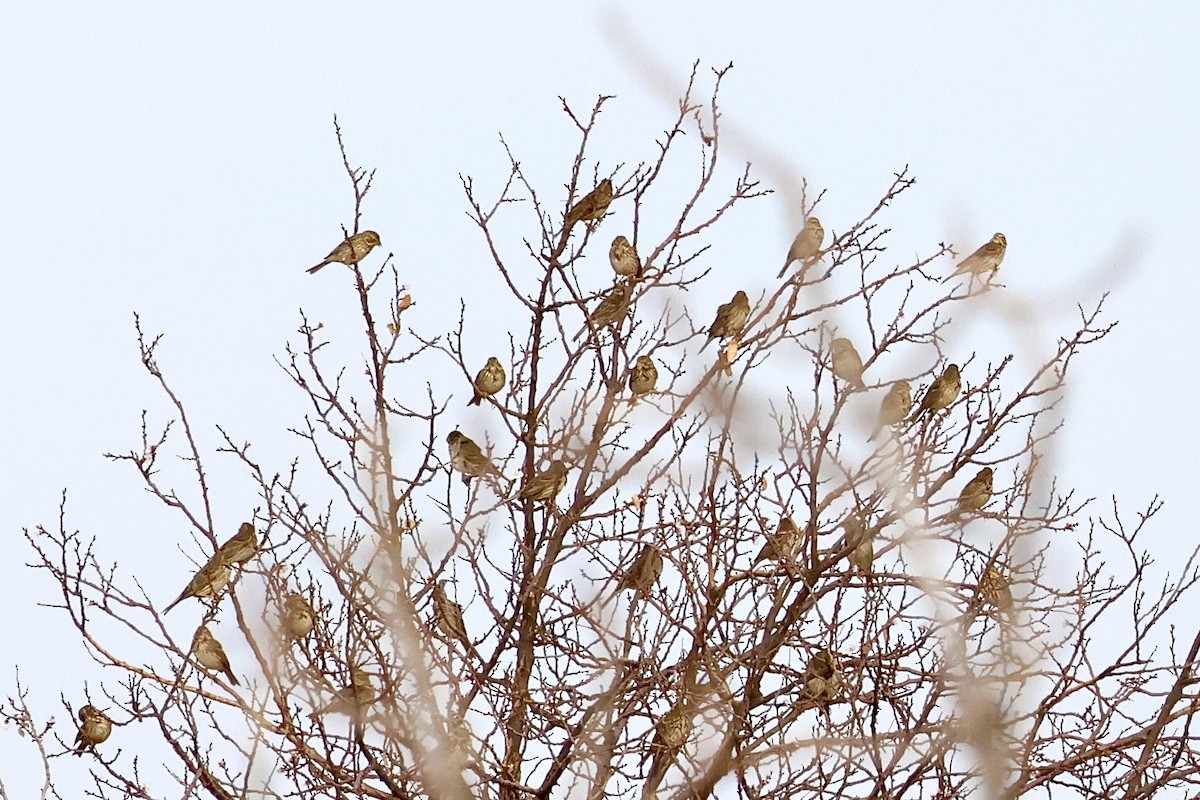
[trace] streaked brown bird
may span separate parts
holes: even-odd
[[[482,451],[478,444],[456,429],[447,435],[447,440],[449,447],[451,467],[462,474],[464,484],[469,484],[471,478],[487,476],[500,474],[498,469],[491,460]]]
[[[1010,611],[1013,607],[1013,597],[1009,580],[1002,571],[993,565],[987,569],[979,582],[979,590],[984,602],[1004,611]]]
[[[199,570],[179,596],[163,610],[164,615],[185,599],[191,597],[212,597],[218,595],[228,583],[230,578],[230,569],[224,560],[214,556]]]
[[[940,377],[934,380],[926,392],[917,410],[908,421],[914,422],[927,412],[932,416],[934,412],[946,408],[956,400],[961,390],[961,380],[958,366],[950,363]]]
[[[864,367],[861,357],[850,340],[846,338],[836,338],[831,342],[832,364],[832,370],[835,376],[849,384],[854,390],[862,390],[866,388],[862,378]]]
[[[327,713],[344,714],[350,716],[356,720],[360,720],[363,714],[378,697],[378,692],[373,683],[373,675],[358,667],[351,669],[351,683],[336,691],[333,699],[325,706],[313,712],[312,716]]]
[[[483,398],[492,396],[498,392],[505,386],[507,378],[504,368],[497,358],[489,357],[485,365],[477,374],[474,380],[474,394],[472,400],[467,405],[479,406]]]
[[[562,460],[554,460],[543,472],[536,474],[522,487],[517,496],[517,500],[529,500],[537,504],[550,504],[565,485],[567,480],[568,467]]]
[[[661,574],[663,567],[663,557],[660,550],[652,544],[644,544],[631,565],[625,572],[617,586],[617,593],[626,589],[634,589],[642,595],[647,595]]]
[[[806,667],[805,676],[804,693],[809,697],[824,705],[835,699],[841,688],[841,679],[840,666],[837,658],[829,649],[823,649],[813,656]]]
[[[658,370],[652,358],[645,355],[638,357],[634,365],[630,370],[628,378],[628,388],[635,397],[654,391],[658,376]]]
[[[947,278],[943,282],[959,275],[969,273],[973,278],[979,276],[989,276],[997,271],[1002,262],[1006,252],[1007,240],[1003,233],[996,232],[990,240],[957,265],[953,273]]]
[[[575,223],[581,221],[594,221],[600,219],[607,210],[614,196],[614,188],[610,179],[604,178],[596,188],[571,207],[567,215],[565,229],[568,234]]]
[[[794,239],[789,251],[786,262],[777,277],[781,279],[791,264],[797,261],[804,263],[818,256],[821,250],[826,231],[817,217],[809,217],[806,221],[804,227]]]
[[[316,615],[307,598],[298,593],[292,593],[287,596],[285,603],[283,621],[284,630],[291,639],[301,639],[308,635],[312,630],[315,624]]]
[[[685,695],[655,723],[655,732],[650,748],[652,753],[663,753],[676,754],[686,744],[694,729],[695,707],[690,695]]]
[[[845,532],[847,544],[852,548],[848,556],[852,564],[864,573],[870,573],[874,558],[873,538],[868,520],[858,511],[853,511],[847,516],[842,525]]]
[[[913,400],[909,383],[904,380],[899,380],[893,384],[881,402],[878,420],[874,429],[867,441],[872,441],[884,427],[889,427],[904,421],[912,409]]]
[[[630,280],[619,280],[601,300],[588,318],[588,322],[575,337],[577,341],[589,328],[598,331],[615,324],[619,325],[628,314],[634,281]]]
[[[434,607],[433,621],[437,628],[450,637],[456,640],[471,648],[470,638],[465,627],[462,607],[458,603],[450,599],[445,590],[445,581],[434,584],[432,592]]]
[[[752,567],[765,560],[786,561],[794,558],[803,538],[800,531],[791,517],[786,515],[781,518],[773,535],[769,535],[752,563]]]
[[[957,513],[965,513],[979,511],[990,501],[993,489],[993,470],[989,467],[984,467],[964,486],[959,495],[956,508]]]
[[[368,230],[351,235],[329,253],[323,261],[307,270],[309,274],[315,273],[327,265],[335,262],[350,265],[359,263],[375,247],[381,244],[380,236],[374,231]]]
[[[618,276],[631,277],[639,275],[641,271],[641,262],[635,246],[624,235],[618,235],[613,239],[609,253],[610,264]]]
[[[743,291],[739,290],[729,302],[719,306],[712,324],[709,329],[707,338],[701,350],[705,349],[714,339],[723,340],[740,336],[748,320],[751,310],[747,294]]]
[[[198,663],[207,670],[223,673],[235,687],[239,684],[233,672],[228,658],[221,644],[211,633],[207,626],[202,625],[196,630],[191,646],[191,650]]]
[[[258,550],[258,542],[255,528],[252,523],[247,522],[241,524],[237,533],[220,546],[215,557],[223,560],[227,564],[244,563],[250,560]]]
[[[81,756],[86,750],[94,750],[96,745],[102,743],[108,739],[112,730],[112,721],[104,712],[92,705],[86,704],[79,709],[78,716],[80,724],[75,740],[74,755]]]

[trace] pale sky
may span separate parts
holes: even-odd
[[[10,545],[0,567],[6,612],[0,621],[0,693],[11,694],[17,668],[43,708],[101,674],[81,654],[62,615],[36,605],[56,600],[49,576],[29,572],[22,527],[54,523],[62,489],[70,493],[68,526],[99,536],[110,561],[162,543],[162,562],[183,568],[180,525],[145,494],[132,470],[101,456],[137,447],[142,408],[162,419],[167,410],[137,360],[131,315],[165,338],[159,358],[213,447],[213,423],[257,444],[279,465],[299,447],[279,423],[299,419],[304,405],[273,360],[294,336],[299,310],[351,331],[356,314],[334,272],[303,273],[340,240],[353,208],[331,126],[338,114],[353,161],[378,170],[365,218],[400,264],[426,330],[451,329],[460,296],[479,304],[492,272],[463,197],[460,173],[495,192],[507,174],[501,133],[547,193],[564,184],[577,143],[557,96],[586,112],[598,94],[612,95],[595,155],[605,168],[650,157],[654,133],[668,124],[692,61],[700,60],[704,91],[711,67],[735,64],[723,87],[726,159],[757,163],[759,178],[781,193],[746,205],[729,227],[733,242],[713,253],[717,275],[690,305],[707,309],[741,286],[768,286],[801,220],[788,203],[801,176],[827,193],[821,215],[827,228],[841,230],[871,209],[893,174],[908,164],[918,183],[889,214],[896,247],[929,252],[943,239],[968,252],[1000,229],[1008,236],[1003,313],[1028,322],[1025,343],[1039,353],[1073,330],[1076,302],[1087,308],[1111,288],[1106,318],[1121,324],[1073,364],[1056,461],[1062,480],[1107,512],[1116,493],[1130,518],[1156,493],[1167,502],[1149,541],[1192,543],[1190,468],[1195,445],[1192,420],[1195,265],[1189,240],[1199,218],[1197,9],[1185,4],[1070,3],[870,4],[551,3],[450,8],[404,4],[100,4],[8,3],[0,30],[0,243],[9,276],[0,314],[4,478],[0,483],[0,529]],[[232,532],[254,499],[243,482],[230,477],[218,522]],[[188,577],[138,574],[152,594],[175,594]],[[962,358],[991,328],[963,323]],[[478,339],[504,334],[498,323],[477,325]],[[14,796],[26,796],[9,768],[0,771]],[[1170,568],[1175,551],[1160,551],[1159,565]]]

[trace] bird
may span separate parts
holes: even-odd
[[[439,582],[434,585],[432,593],[434,604],[434,615],[433,620],[438,629],[450,637],[459,641],[468,647],[472,647],[470,638],[465,627],[462,608],[458,603],[450,599],[445,590],[445,582]]]
[[[972,277],[994,274],[998,269],[1005,255],[1007,244],[1006,236],[998,231],[989,241],[978,248],[969,256],[958,264],[954,272],[943,281],[948,280],[956,276],[969,273]]]
[[[589,328],[599,331],[611,325],[620,323],[628,313],[634,280],[619,280],[602,299],[588,318],[588,324],[581,329],[574,339],[578,340]]]
[[[961,513],[980,511],[991,499],[993,487],[993,470],[989,467],[984,467],[962,488],[957,501],[956,512]]]
[[[235,687],[239,684],[232,670],[227,656],[221,644],[212,634],[207,626],[202,625],[196,631],[192,642],[191,649],[198,663],[207,670],[223,673]]]
[[[635,397],[654,391],[658,375],[658,371],[653,359],[646,355],[640,355],[630,370],[628,378],[628,388]]]
[[[856,390],[862,390],[866,388],[862,378],[864,367],[861,357],[850,340],[846,338],[836,338],[831,342],[832,360],[832,369],[835,376],[848,383]]]
[[[797,549],[801,542],[803,536],[790,516],[781,516],[775,534],[769,535],[752,563],[752,567],[764,560],[782,561],[794,558]]]
[[[812,657],[806,667],[804,679],[804,693],[822,706],[826,705],[837,696],[841,686],[841,676],[838,661],[835,655],[829,649],[823,649]]]
[[[1011,610],[1013,606],[1013,599],[1009,580],[1000,569],[994,566],[989,566],[979,581],[979,591],[984,601],[999,609],[1006,611]]]
[[[655,723],[655,734],[651,742],[650,749],[652,753],[663,753],[674,755],[685,745],[694,728],[694,705],[690,695],[685,695],[660,718]]]
[[[719,306],[713,322],[708,331],[708,336],[701,350],[705,349],[713,339],[726,339],[739,336],[742,332],[749,318],[750,308],[748,297],[744,291],[739,290],[729,302]]]
[[[86,750],[94,750],[95,746],[107,740],[112,732],[112,720],[102,711],[89,703],[80,708],[78,715],[80,724],[75,741],[74,754],[80,757]]]
[[[348,237],[328,254],[323,261],[307,270],[309,274],[315,273],[328,264],[336,262],[348,265],[357,264],[375,247],[381,244],[380,236],[375,231],[367,230],[352,235]]]
[[[212,597],[218,595],[228,583],[230,576],[230,571],[226,562],[215,554],[196,574],[178,597],[164,609],[163,614],[167,613],[179,603],[189,597]]]
[[[610,179],[605,178],[589,193],[569,209],[564,230],[568,234],[575,223],[581,221],[595,221],[602,217],[607,210],[613,198],[613,185]]]
[[[635,589],[639,594],[646,595],[660,576],[663,568],[663,557],[660,550],[652,544],[644,544],[631,565],[625,572],[617,586],[617,593],[626,589]]]
[[[641,262],[635,246],[624,235],[618,235],[613,239],[609,253],[610,264],[617,275],[625,277],[637,276],[641,271]]]
[[[217,554],[226,564],[245,563],[257,552],[258,544],[255,528],[251,522],[241,523],[237,533],[219,547]]]
[[[905,380],[897,380],[891,387],[881,402],[878,420],[874,429],[867,441],[872,441],[884,427],[895,425],[905,420],[911,410],[913,401],[909,383]]]
[[[462,473],[464,484],[470,485],[470,478],[493,475],[500,475],[499,471],[492,461],[484,454],[478,444],[456,429],[448,434],[446,440],[449,446],[450,458],[450,464],[452,468]]]
[[[873,539],[868,521],[858,510],[850,513],[842,523],[846,538],[846,543],[852,548],[848,556],[852,564],[865,573],[870,573],[874,558]]]
[[[293,639],[300,639],[308,635],[313,629],[315,622],[315,613],[311,605],[303,595],[298,593],[291,593],[286,597],[283,621],[284,629],[289,637]]]
[[[356,667],[351,670],[351,682],[343,688],[336,691],[334,697],[331,702],[313,712],[312,717],[325,713],[345,714],[358,720],[367,709],[378,697],[378,693],[373,683],[373,675],[360,668]]]
[[[474,406],[480,405],[483,398],[490,397],[498,392],[505,386],[507,378],[504,368],[497,358],[489,357],[485,365],[477,374],[474,380],[474,395],[467,405]]]
[[[958,366],[950,363],[940,377],[934,380],[926,392],[916,412],[910,417],[909,422],[914,422],[926,412],[932,413],[950,406],[958,396],[961,390],[961,380]]]
[[[818,256],[825,236],[825,230],[817,217],[809,217],[805,222],[804,228],[798,233],[793,241],[788,253],[787,259],[777,278],[782,278],[791,264],[796,261],[805,262]]]
[[[517,496],[517,500],[529,500],[536,504],[540,503],[547,504],[553,501],[566,484],[568,468],[562,460],[555,460],[542,472],[534,475],[520,490]]]

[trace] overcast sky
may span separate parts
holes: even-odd
[[[466,284],[492,277],[485,252],[465,213],[460,172],[495,191],[506,175],[500,133],[550,192],[565,181],[576,141],[557,97],[586,110],[598,94],[612,95],[597,156],[612,164],[649,157],[652,132],[668,124],[690,65],[734,66],[723,89],[727,157],[756,163],[765,186],[781,191],[730,222],[735,241],[709,290],[714,303],[740,285],[767,286],[801,220],[789,201],[801,176],[827,193],[821,216],[827,228],[842,229],[871,209],[894,173],[908,165],[919,182],[889,216],[897,248],[926,252],[945,239],[967,252],[999,230],[1009,238],[1002,314],[1026,326],[1025,345],[1047,349],[1072,329],[1075,303],[1090,307],[1109,289],[1108,319],[1121,322],[1113,335],[1074,363],[1056,460],[1065,482],[1106,509],[1116,493],[1131,514],[1158,492],[1168,504],[1151,539],[1193,541],[1194,371],[1197,195],[1198,13],[1191,5],[1142,6],[1124,3],[816,4],[587,3],[443,8],[399,4],[96,4],[8,3],[0,29],[0,240],[8,274],[0,302],[0,413],[5,470],[0,486],[0,531],[6,539],[0,641],[30,643],[47,630],[68,630],[59,615],[35,604],[54,600],[48,576],[29,573],[21,527],[54,523],[61,491],[70,491],[69,523],[112,543],[113,558],[131,544],[162,545],[166,563],[182,566],[179,525],[144,495],[132,471],[101,456],[136,447],[142,408],[166,412],[137,360],[131,315],[165,338],[160,358],[206,431],[217,423],[282,455],[297,449],[280,428],[304,409],[274,361],[298,325],[298,310],[347,328],[356,314],[336,273],[303,274],[338,241],[352,209],[330,122],[338,114],[354,162],[379,169],[365,217],[404,270],[425,327],[454,310]],[[0,647],[0,686],[9,694],[17,665],[39,704],[80,684],[79,647],[45,638],[28,648]],[[232,533],[253,498],[246,486],[231,486],[217,521]],[[480,324],[479,338],[503,334]]]

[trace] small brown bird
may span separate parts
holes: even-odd
[[[1002,571],[994,566],[990,566],[979,581],[979,591],[984,601],[1004,611],[1010,611],[1013,606],[1013,598],[1009,581]]]
[[[991,499],[993,488],[993,470],[989,467],[984,467],[964,486],[959,495],[956,508],[958,513],[967,513],[981,510]]]
[[[581,221],[594,221],[600,219],[607,210],[614,196],[614,188],[610,179],[604,178],[596,188],[571,207],[566,218],[565,230],[568,234],[575,223]]]
[[[845,532],[847,544],[853,548],[848,557],[852,564],[864,573],[870,573],[874,558],[873,537],[871,533],[869,522],[858,510],[849,514],[843,522],[842,526]]]
[[[950,276],[943,281],[948,280],[956,276],[969,273],[972,277],[981,276],[989,277],[997,271],[1005,255],[1007,243],[1006,238],[1003,233],[996,232],[990,240],[961,262]]]
[[[825,236],[825,231],[820,221],[815,217],[809,217],[806,221],[803,229],[797,234],[790,248],[786,261],[777,278],[782,278],[791,264],[797,261],[804,263],[818,256]]]
[[[713,339],[723,340],[740,336],[748,320],[750,313],[750,306],[748,297],[744,291],[738,290],[730,302],[720,305],[717,311],[713,322],[709,329],[707,338],[701,350],[705,349]]]
[[[927,412],[932,416],[934,412],[946,408],[956,400],[961,390],[961,380],[958,366],[950,363],[940,377],[934,380],[926,392],[917,410],[910,419],[910,423],[914,422]]]
[[[689,695],[682,698],[655,723],[655,733],[650,746],[651,752],[675,754],[686,744],[694,728],[695,707]]]
[[[631,277],[639,275],[641,271],[641,262],[635,246],[624,235],[618,235],[613,240],[609,252],[610,264],[618,276]]]
[[[291,639],[301,639],[308,635],[314,627],[316,615],[309,601],[302,595],[298,593],[292,593],[286,597],[283,621],[284,630]]]
[[[433,620],[438,629],[450,637],[457,640],[467,646],[472,647],[465,625],[462,608],[458,603],[450,599],[445,590],[445,581],[434,584],[432,593],[434,604],[434,611]]]
[[[813,656],[806,667],[805,676],[804,693],[809,697],[815,700],[821,705],[826,705],[836,697],[841,688],[841,677],[838,660],[834,654],[828,649],[823,649]]]
[[[889,391],[882,400],[878,420],[875,428],[868,440],[872,441],[884,427],[892,426],[904,421],[911,410],[913,401],[909,383],[904,380],[899,380],[893,384]]]
[[[107,740],[112,732],[112,722],[103,711],[87,703],[79,709],[78,716],[80,724],[75,741],[74,754],[80,757],[86,750],[94,750],[95,746]]]
[[[471,478],[500,474],[496,466],[482,451],[478,444],[456,429],[448,434],[447,439],[450,455],[450,464],[452,468],[462,473],[464,484],[469,485]]]
[[[313,712],[312,716],[327,713],[345,714],[359,720],[363,714],[378,697],[378,693],[373,683],[373,675],[358,667],[351,669],[351,683],[336,692],[333,699],[329,704]]]
[[[634,280],[620,280],[601,300],[593,312],[589,315],[588,322],[579,332],[574,339],[578,340],[589,328],[599,331],[612,325],[619,325],[628,313]]]
[[[848,383],[854,390],[862,390],[866,388],[862,378],[864,367],[861,357],[850,340],[845,338],[836,338],[831,342],[832,362],[832,370],[835,376]]]
[[[250,560],[258,550],[258,542],[254,525],[247,522],[241,524],[237,533],[218,548],[216,557],[223,559],[226,564],[244,563]]]
[[[230,576],[230,569],[223,559],[214,556],[199,570],[180,595],[164,609],[163,614],[168,612],[185,599],[191,597],[210,597],[218,595],[228,583]]]
[[[650,544],[644,544],[631,565],[622,577],[617,587],[617,593],[626,589],[634,589],[642,595],[647,595],[661,574],[663,567],[663,556],[658,548]]]
[[[565,485],[567,480],[568,467],[562,460],[554,460],[543,472],[536,474],[522,487],[517,496],[517,500],[529,500],[536,504],[550,504]]]
[[[782,516],[778,524],[776,532],[769,536],[752,563],[752,568],[763,560],[786,561],[794,558],[803,538],[800,531],[790,516]]]
[[[468,405],[478,406],[483,398],[492,396],[498,392],[505,386],[507,378],[505,370],[497,358],[489,357],[485,365],[477,374],[474,380],[474,395]]]
[[[348,265],[358,264],[375,247],[381,244],[380,236],[374,231],[368,230],[351,235],[329,253],[322,262],[307,270],[309,274],[315,273],[328,264],[336,262]]]
[[[653,360],[649,356],[643,355],[638,357],[634,365],[630,370],[628,380],[628,388],[635,397],[654,391],[658,375],[658,370]]]
[[[232,670],[227,656],[221,644],[211,633],[207,626],[202,625],[196,630],[191,647],[192,652],[199,664],[207,670],[223,673],[235,687],[239,684]]]

